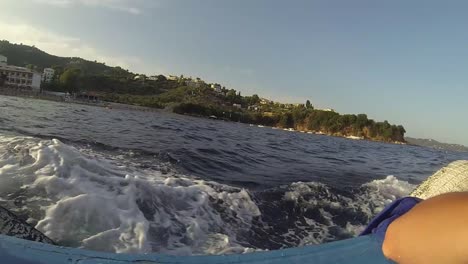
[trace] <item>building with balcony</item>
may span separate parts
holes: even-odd
[[[55,74],[55,70],[51,68],[45,68],[42,75],[42,81],[48,83],[52,82],[52,81],[54,78]]]
[[[190,78],[190,79],[185,80],[185,83],[188,87],[197,88],[201,87],[204,83],[204,81],[199,78],[194,79]]]
[[[212,84],[210,85],[212,89],[216,91],[217,93],[221,93],[222,92],[222,88],[220,84]]]
[[[31,70],[23,67],[19,67],[5,64],[0,64],[0,74],[4,80],[3,85],[7,87],[23,88],[27,89],[40,90],[42,75]]]

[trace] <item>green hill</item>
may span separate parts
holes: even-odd
[[[43,84],[43,89],[52,91],[73,92],[93,92],[105,97],[111,94],[126,94],[136,96],[158,95],[180,86],[178,82],[166,80],[163,76],[156,81],[143,82],[135,79],[136,74],[118,67],[111,67],[99,62],[86,60],[81,58],[73,57],[60,57],[49,54],[35,47],[21,44],[14,44],[4,40],[0,42],[0,53],[8,58],[8,64],[30,68],[40,72],[45,68],[51,68],[55,69],[56,75],[56,80],[49,84]],[[150,104],[153,106],[158,104]]]
[[[406,137],[407,142],[410,144],[415,145],[432,148],[440,150],[458,151],[461,152],[468,152],[468,147],[463,145],[457,144],[444,143],[431,139],[424,139],[416,138]]]
[[[35,66],[37,70],[41,71],[45,68],[51,67],[65,69],[70,67],[79,68],[88,74],[99,74],[113,71],[113,67],[107,66],[103,63],[94,62],[74,57],[60,57],[49,54],[35,47],[21,44],[14,44],[2,39],[0,42],[0,53],[8,58],[8,64],[24,67]]]

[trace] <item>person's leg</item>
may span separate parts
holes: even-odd
[[[413,264],[422,263],[468,263],[468,192],[461,193],[450,193],[437,196],[421,202],[415,206],[408,212],[391,223],[386,232],[384,242],[382,248],[385,256],[398,263],[409,263]]]

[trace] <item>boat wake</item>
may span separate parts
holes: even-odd
[[[181,174],[171,165],[155,157],[148,157],[143,160],[129,151],[99,151],[90,146],[65,144],[56,139],[48,140],[31,137],[2,135],[0,139],[0,204],[13,212],[60,245],[120,253],[142,253],[155,252],[180,255],[242,253],[258,250],[267,250],[311,244],[317,244],[356,236],[373,216],[394,199],[407,195],[413,190],[414,186],[393,176],[369,182],[354,190],[338,190],[316,182],[299,182],[262,191],[253,191]]]

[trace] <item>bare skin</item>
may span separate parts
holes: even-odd
[[[431,198],[420,203],[404,215],[400,217],[391,224],[387,230],[382,248],[384,255],[388,258],[398,263],[405,264],[423,264],[440,263],[449,264],[468,263],[468,193],[451,193],[445,194]]]

